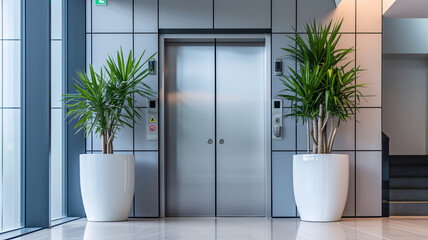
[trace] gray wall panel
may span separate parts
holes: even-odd
[[[95,6],[93,0],[92,1],[92,32],[132,32],[132,0],[109,0],[107,6]]]
[[[157,0],[134,0],[134,31],[137,32],[157,32],[158,30],[158,17]]]
[[[303,123],[300,119],[297,123],[297,141],[296,139],[297,150],[300,151],[304,152],[307,151],[307,130],[306,123]],[[313,145],[311,140],[310,149],[311,151],[312,149]]]
[[[290,73],[289,69],[290,67],[294,70],[296,69],[296,65],[295,60],[286,55],[288,54],[281,48],[286,48],[290,45],[294,45],[293,41],[289,38],[290,34],[272,34],[272,92],[272,98],[276,98],[280,91],[285,88],[281,81],[281,76],[276,76],[274,70],[275,60],[279,59],[282,60],[282,66],[283,70],[282,74],[286,76]],[[290,103],[283,100],[283,107],[289,107]]]
[[[272,0],[272,31],[273,33],[280,32],[294,32],[292,27],[296,28],[296,0]]]
[[[92,32],[92,15],[92,4],[93,0],[85,0],[86,6],[85,4],[86,18],[86,32]]]
[[[428,69],[426,57],[416,56],[390,55],[383,56],[383,66],[384,80],[386,84],[383,85],[383,101],[387,103],[383,109],[383,130],[390,138],[390,155],[424,155],[428,154],[427,142],[428,118],[428,98],[427,94],[428,90]],[[404,98],[398,98],[399,95],[407,96]]]
[[[382,150],[382,142],[381,136],[382,132],[381,125],[381,108],[361,108],[357,114],[356,139],[356,150]]]
[[[271,0],[214,0],[214,26],[216,29],[239,28],[271,28]]]
[[[92,37],[94,49],[90,49],[90,35],[87,35],[87,63],[92,58],[97,69],[104,62],[107,52],[118,49],[120,45],[127,51],[134,49],[137,55],[144,49],[157,51],[157,34],[135,34],[157,32],[157,7],[156,0],[109,0],[107,7],[95,7],[92,0],[84,0],[87,6],[86,29],[87,33],[108,32],[114,34],[94,34]],[[164,29],[213,29],[215,20],[215,28],[271,28],[271,10],[270,1],[266,0],[215,0],[215,8],[213,0],[159,0],[159,28]],[[341,48],[355,45],[356,25],[360,33],[374,32],[378,33],[382,30],[379,26],[381,13],[379,7],[379,0],[353,0],[343,1],[336,9],[332,0],[272,0],[272,33],[283,33],[292,31],[290,27],[297,25],[299,29],[309,21],[317,20],[326,23],[330,20],[345,19],[342,32],[346,33],[339,44]],[[376,78],[373,87],[369,86],[376,96],[369,103],[363,106],[371,107],[375,106],[380,108],[364,108],[357,114],[358,122],[355,133],[354,122],[346,123],[340,128],[334,149],[342,151],[353,150],[380,150],[381,114],[380,95],[379,90],[380,82],[378,73],[379,67],[373,68],[372,64],[364,59],[366,55],[373,59],[379,59],[381,52],[370,51],[370,47],[380,44],[376,41],[364,42],[367,37],[361,36],[357,44],[357,62],[363,64],[368,70],[364,74],[368,80],[363,77],[358,80],[369,82]],[[272,141],[272,150],[295,150],[296,146],[303,154],[306,147],[306,127],[300,123],[296,126],[293,119],[284,119],[284,126],[285,136],[283,141]],[[144,119],[136,125],[136,130],[123,135],[127,140],[121,140],[122,132],[116,142],[116,146],[125,150],[158,150],[157,141],[146,141],[145,114]],[[272,64],[276,58],[285,55],[281,48],[292,42],[280,34],[272,34]],[[367,199],[364,203],[364,209],[356,213],[373,216],[377,214],[377,199]],[[360,170],[360,175],[369,174],[376,176],[382,173],[374,166],[369,165]],[[272,80],[272,95],[274,98],[282,86],[278,78],[273,73]],[[350,194],[344,215],[353,216],[355,205]],[[151,75],[148,79],[148,83],[157,91],[157,75]],[[141,99],[137,99],[137,105],[143,108],[147,106],[147,102]],[[274,209],[281,209],[283,202],[277,200],[274,204]],[[283,67],[295,65],[294,61],[287,60],[283,62]],[[402,39],[395,33],[385,38],[396,39]],[[410,44],[406,51],[420,51],[411,47],[418,44]],[[283,185],[274,182],[273,188],[283,189]],[[136,209],[144,207],[141,202],[136,202]],[[397,45],[385,46],[385,49],[391,49]],[[406,33],[415,31],[406,27]],[[371,156],[376,162],[379,156]],[[287,185],[293,182],[278,182]],[[96,146],[100,141],[94,138]],[[357,205],[359,197],[365,198],[357,194]],[[132,13],[132,1],[135,5]],[[90,143],[86,149],[91,150]],[[412,43],[423,38],[422,36]],[[411,35],[398,33],[398,35]],[[370,16],[365,16],[371,11]],[[88,143],[92,142],[91,138]]]
[[[272,201],[273,205],[272,214],[273,217],[295,217],[297,213],[296,212],[296,207],[293,188],[293,158],[294,152],[273,152],[272,157]]]
[[[355,0],[342,1],[340,5],[336,8],[334,0],[298,0],[297,15],[297,23],[299,31],[303,28],[306,23],[310,23],[314,21],[314,17],[317,23],[321,21],[324,24],[328,24],[330,20],[337,21],[343,18],[344,20],[341,30],[341,32],[355,32]]]
[[[357,84],[366,84],[366,86],[361,89],[362,94],[368,97],[360,102],[360,106],[365,107],[381,107],[381,99],[382,91],[381,93],[382,83],[382,34],[358,34],[356,39],[356,43],[357,47],[356,54],[358,57],[356,60],[357,65],[361,66],[364,71],[358,74],[357,80]]]
[[[133,149],[133,131],[130,127],[125,127],[116,133],[115,137],[116,137],[113,142],[113,147],[115,151],[119,150],[120,151],[132,151]],[[93,147],[92,145],[94,151],[101,151],[102,149],[102,140],[99,134],[93,134],[93,139],[92,137],[93,145]]]
[[[129,52],[132,48],[132,34],[93,34],[92,37],[92,57],[93,65],[95,72],[99,73],[101,71],[101,67],[106,63],[107,56],[109,55],[116,59],[116,54],[118,50],[122,49],[125,59],[128,56]],[[113,143],[114,150],[127,150],[125,151],[133,150],[133,132],[129,127],[122,129],[117,133],[116,138]],[[92,141],[92,149],[95,151],[102,151],[102,143],[101,138],[97,135],[93,134]],[[106,69],[103,69],[104,74]]]
[[[85,41],[86,47],[86,68],[84,69],[87,73],[91,72],[89,70],[89,64],[92,64],[92,35],[90,34],[86,34],[86,43]]]
[[[347,216],[350,217],[355,216],[355,152],[353,151],[335,151],[334,154],[345,154],[349,155],[349,184],[348,191],[347,200],[343,214],[343,216]]]
[[[276,59],[282,59],[283,74],[287,76],[289,72],[288,67],[295,69],[295,61],[288,57],[285,58],[286,52],[281,49],[282,48],[288,47],[288,45],[293,44],[292,40],[287,37],[292,35],[280,34],[272,34],[272,66],[274,66]],[[296,150],[296,125],[295,120],[291,118],[286,118],[288,119],[283,119],[283,140],[279,141],[278,140],[272,141],[272,150]],[[272,97],[276,98],[280,91],[284,90],[284,86],[280,79],[281,77],[275,75],[274,68],[272,68]],[[283,107],[287,107],[291,104],[283,99]],[[291,109],[285,108],[283,110],[283,114],[286,114],[290,112]]]
[[[144,51],[145,50],[144,56],[142,61],[144,61],[154,54],[158,52],[158,34],[134,34],[134,54],[136,58],[139,58]],[[152,88],[153,91],[158,92],[158,54],[154,57],[155,63],[155,75],[148,75],[144,81],[148,85]],[[148,100],[136,94],[135,98],[137,107],[148,107]],[[147,66],[143,67],[146,68]]]
[[[373,32],[382,33],[382,25],[383,15],[382,10],[383,12],[382,6],[383,0],[357,0],[356,3],[357,3],[356,7],[357,13],[357,32]]]
[[[158,141],[156,140],[147,140],[147,131],[148,127],[147,120],[147,108],[142,108],[141,111],[142,119],[137,121],[135,124],[134,137],[134,147],[136,151],[145,150],[158,150]]]
[[[92,64],[92,36],[89,32],[89,34],[86,34],[86,66],[85,70],[88,74],[90,72],[89,69],[89,64]],[[86,143],[85,146],[86,144],[85,150],[86,148],[86,153],[90,153],[90,152],[92,149],[92,134],[89,135],[89,136],[85,138]],[[89,6],[90,8],[90,4],[89,2]],[[74,83],[74,79],[72,82]],[[88,1],[85,2],[88,3]],[[89,13],[90,15],[90,12]]]
[[[339,151],[354,150],[355,148],[355,127],[356,123],[355,119],[350,119],[346,122],[341,122],[334,141],[333,150],[341,150]],[[328,131],[330,131],[331,127],[332,126],[328,125]],[[335,120],[336,124],[337,122],[337,117]]]
[[[357,152],[356,157],[356,212],[357,216],[380,216],[382,207],[381,205],[382,201],[381,191],[382,191],[381,175],[380,174],[382,170],[381,163],[382,152],[374,152]]]
[[[147,32],[148,33],[157,32],[157,5],[156,0],[134,0],[134,21],[132,18],[132,0],[119,2],[110,0],[107,6],[103,7],[98,7],[92,6],[93,32],[91,32],[90,25],[90,20],[87,24],[87,32],[92,33],[86,35],[86,57],[87,65],[92,62],[97,73],[105,62],[107,54],[114,54],[122,47],[125,56],[127,56],[130,50],[135,50],[134,54],[139,56],[145,48],[147,50],[144,59],[158,51],[158,38],[157,34],[133,34],[132,29],[133,20],[134,22],[135,31],[141,33]],[[119,132],[114,143],[115,150],[136,152],[136,176],[135,195],[133,209],[131,209],[130,216],[134,216],[134,211],[136,217],[158,217],[158,201],[158,141],[146,141],[146,127],[147,116],[146,101],[141,99],[137,99],[142,111],[142,119],[136,123],[134,132],[128,128]],[[98,154],[101,149],[101,142],[98,136],[91,136],[87,141],[87,153],[93,148]],[[158,74],[148,76],[147,82],[157,93]],[[88,14],[87,18],[91,18],[91,13],[90,8],[93,1],[87,0]],[[104,19],[109,11],[116,11],[110,15],[107,21]],[[109,21],[117,21],[113,25]],[[103,32],[103,34],[98,34],[95,32]]]
[[[428,41],[428,30],[426,27],[428,24],[428,19],[418,19],[385,18],[383,21],[383,54],[428,54],[428,44],[426,44]]]
[[[136,152],[135,155],[136,162],[135,189],[135,217],[158,217],[158,211],[159,207],[158,202],[158,198],[159,194],[158,189],[158,152]]]
[[[110,55],[116,59],[116,52],[122,48],[124,56],[127,57],[131,49],[132,51],[132,34],[93,34],[92,39],[92,58],[93,62],[92,63],[94,67],[95,72],[99,73],[102,67],[106,62],[107,56]]]
[[[296,136],[296,122],[294,118],[286,118],[284,119],[283,120],[283,136],[282,140],[272,140],[272,150],[295,150],[296,148],[296,140],[295,142]],[[287,114],[290,110],[289,108],[283,108],[283,114]]]
[[[159,28],[162,29],[189,28],[213,28],[213,0],[159,0]]]

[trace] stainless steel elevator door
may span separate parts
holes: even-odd
[[[265,216],[265,145],[264,100],[265,62],[264,44],[247,43],[179,43],[166,43],[165,78],[165,120],[166,132],[165,136],[166,176],[166,216]]]
[[[218,43],[216,47],[216,105],[217,112],[216,116],[217,122],[217,216],[265,216],[265,160],[264,107],[265,52],[264,44],[248,43]]]
[[[165,106],[166,132],[165,137],[166,153],[166,216],[215,216],[215,107],[214,96],[215,92],[214,69],[214,43],[167,43],[165,47],[166,51],[165,70],[165,94],[166,102]],[[213,143],[208,143],[211,138]]]

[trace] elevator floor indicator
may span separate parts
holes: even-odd
[[[152,123],[156,122],[156,119],[154,117],[151,117],[150,122],[154,122]]]
[[[152,132],[156,131],[156,126],[154,125],[150,125],[149,128],[150,131]]]

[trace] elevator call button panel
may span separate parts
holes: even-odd
[[[156,100],[149,100],[149,104],[147,116],[147,140],[157,140],[158,138],[158,120],[157,122],[158,116],[158,105]]]
[[[282,99],[278,98],[279,99],[273,99],[272,108],[272,139],[275,140],[282,140],[283,138],[283,114],[282,103]]]
[[[275,75],[277,76],[281,76],[283,71],[282,67],[282,63],[283,64],[281,59],[277,59],[276,61],[275,59]]]

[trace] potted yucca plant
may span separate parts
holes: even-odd
[[[95,72],[92,65],[89,66],[89,74],[78,70],[78,79],[74,85],[76,93],[64,95],[63,100],[68,109],[67,116],[72,120],[77,120],[76,131],[85,131],[86,137],[92,134],[100,136],[102,140],[102,154],[80,154],[80,180],[83,203],[88,221],[122,221],[127,219],[130,211],[134,193],[135,160],[133,155],[125,154],[114,154],[113,143],[117,133],[125,127],[133,128],[134,122],[141,118],[140,110],[135,107],[134,96],[139,95],[148,99],[156,95],[144,81],[151,71],[146,67],[146,63],[153,58],[155,54],[143,61],[144,52],[138,60],[134,60],[132,50],[126,60],[121,48],[115,59],[109,55],[99,74]]]
[[[297,61],[300,70],[289,69],[289,75],[282,75],[281,80],[285,88],[280,92],[279,96],[287,100],[290,105],[290,112],[284,117],[293,117],[306,124],[307,132],[307,154],[293,156],[293,184],[296,203],[302,220],[311,221],[336,221],[341,218],[345,205],[348,191],[349,171],[349,156],[341,154],[332,154],[334,141],[341,123],[353,119],[361,98],[365,97],[359,90],[364,84],[355,84],[355,80],[360,70],[359,66],[355,66],[354,61],[347,59],[355,48],[341,49],[337,47],[341,37],[340,30],[343,20],[334,24],[331,22],[327,25],[306,24],[303,35],[297,33],[290,37],[296,44],[282,49],[287,52],[287,56]],[[310,151],[310,144],[312,140],[312,155]]]

